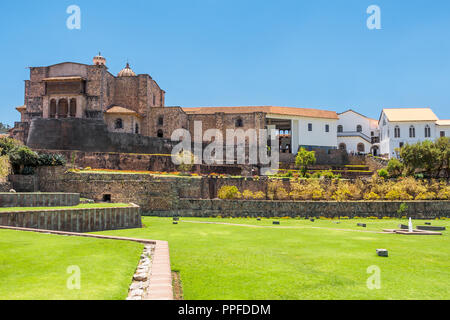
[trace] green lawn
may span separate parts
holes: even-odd
[[[342,220],[339,225],[327,220],[318,220],[314,223],[307,220],[281,220],[281,226],[272,226],[272,220],[268,219],[258,222],[254,219],[205,219],[183,218],[179,225],[173,225],[171,219],[144,217],[144,229],[101,232],[107,234],[169,241],[172,269],[180,272],[185,299],[373,299],[450,299],[450,247],[448,230],[441,236],[410,236],[375,233],[385,228],[395,228],[400,223],[406,224],[407,220]],[[367,268],[374,265],[381,269],[381,290],[368,290],[366,283],[368,277]],[[200,222],[211,221],[227,223],[248,224],[243,226],[200,224],[188,223],[187,220]],[[389,258],[378,257],[375,252],[379,248],[389,249]],[[450,226],[450,220],[431,221],[435,225]],[[368,229],[356,227],[357,222],[368,222]]]
[[[80,299],[97,300],[122,300],[126,299],[133,275],[143,249],[143,244],[130,242],[50,235],[36,233],[5,230],[0,230],[0,300],[76,300]],[[67,272],[68,266],[79,266],[81,273],[81,290],[68,290],[67,281],[70,276]]]
[[[79,209],[98,208],[123,207],[127,207],[131,206],[130,204],[118,203],[94,203],[92,204],[80,204],[76,206],[54,207],[2,207],[0,208],[0,212],[24,211],[35,211],[56,210]]]

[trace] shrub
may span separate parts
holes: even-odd
[[[324,194],[325,192],[318,180],[307,180],[295,183],[291,183],[291,195],[294,200],[320,200],[324,198]]]
[[[235,186],[225,186],[221,187],[218,193],[219,200],[220,199],[224,200],[229,199],[227,200],[233,199],[237,199],[241,198],[241,195],[237,187]]]
[[[49,154],[43,153],[45,154],[40,154],[38,160],[38,164],[41,166],[64,166],[67,162],[66,158],[63,155],[59,154]]]
[[[255,192],[253,195],[254,199],[257,200],[261,200],[265,199],[266,196],[265,196],[264,192],[260,191],[259,192]]]
[[[378,194],[374,192],[369,192],[371,193],[368,193],[364,195],[364,199],[368,201],[379,200],[381,198]]]
[[[389,162],[387,166],[387,170],[388,172],[390,177],[397,177],[401,176],[404,168],[403,164],[397,159],[396,158],[392,158]]]
[[[9,161],[9,157],[6,155],[2,156],[0,156],[0,180],[6,178],[11,172],[11,166]]]
[[[433,200],[437,198],[437,197],[436,193],[432,192],[420,192],[415,198],[415,200]]]
[[[389,174],[387,170],[385,169],[380,169],[379,171],[378,169],[378,173],[377,171],[379,177],[386,179],[389,177]]]
[[[285,200],[289,199],[289,194],[283,186],[282,182],[278,180],[275,180],[268,183],[268,198],[271,200]]]
[[[385,199],[390,200],[411,200],[414,198],[411,196],[403,190],[396,188],[387,193],[385,197]]]

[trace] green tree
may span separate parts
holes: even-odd
[[[305,148],[301,147],[296,157],[295,163],[297,167],[301,169],[302,176],[305,176],[308,168],[308,166],[313,165],[316,163],[315,151],[307,151]]]
[[[403,171],[404,167],[401,161],[395,158],[394,158],[390,160],[387,166],[387,170],[389,174],[389,176],[395,178],[401,176]]]

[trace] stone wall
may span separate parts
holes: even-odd
[[[203,194],[208,188],[203,184],[207,183],[205,179],[201,178],[169,177],[157,176],[142,174],[104,174],[64,173],[63,169],[56,167],[49,167],[38,169],[39,181],[39,189],[43,192],[55,192],[53,191],[80,193],[82,197],[99,201],[105,200],[105,197],[110,198],[113,203],[134,203],[140,206],[144,212],[172,210],[177,207],[180,198],[208,198],[209,194]]]
[[[160,154],[171,154],[174,143],[169,140],[126,133],[119,133],[109,132],[105,123],[101,120],[70,118],[72,119],[34,119],[31,124],[27,145],[31,148],[35,149],[56,150],[77,150],[89,152],[108,152],[131,153]]]
[[[18,192],[35,192],[39,191],[39,180],[38,176],[34,175],[10,175],[9,178],[11,182],[12,188],[13,189]]]
[[[94,232],[108,230],[138,228],[142,227],[140,208],[136,206],[128,207],[84,209],[45,210],[45,211],[11,212],[0,212],[0,225],[6,226],[50,230],[74,232]]]
[[[365,201],[355,202],[309,201],[246,201],[183,199],[178,204],[180,209],[171,211],[159,212],[158,215],[165,216],[180,215],[186,217],[207,217],[211,216],[234,217],[320,217],[322,216],[330,218],[339,217],[347,217],[351,218],[358,217],[397,217],[406,216],[418,219],[433,219],[437,217],[450,217],[450,201]],[[408,208],[406,212],[399,215],[397,212],[402,203],[407,203]]]
[[[49,207],[72,206],[77,206],[80,202],[80,194],[70,193],[0,193],[0,207]]]

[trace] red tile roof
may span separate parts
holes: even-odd
[[[287,107],[271,106],[240,106],[238,107],[209,107],[187,108],[183,108],[184,111],[189,114],[210,114],[219,113],[238,114],[260,112],[268,114],[288,115],[295,116],[306,117],[319,118],[334,119],[338,120],[338,116],[336,112],[316,109],[306,108]]]

